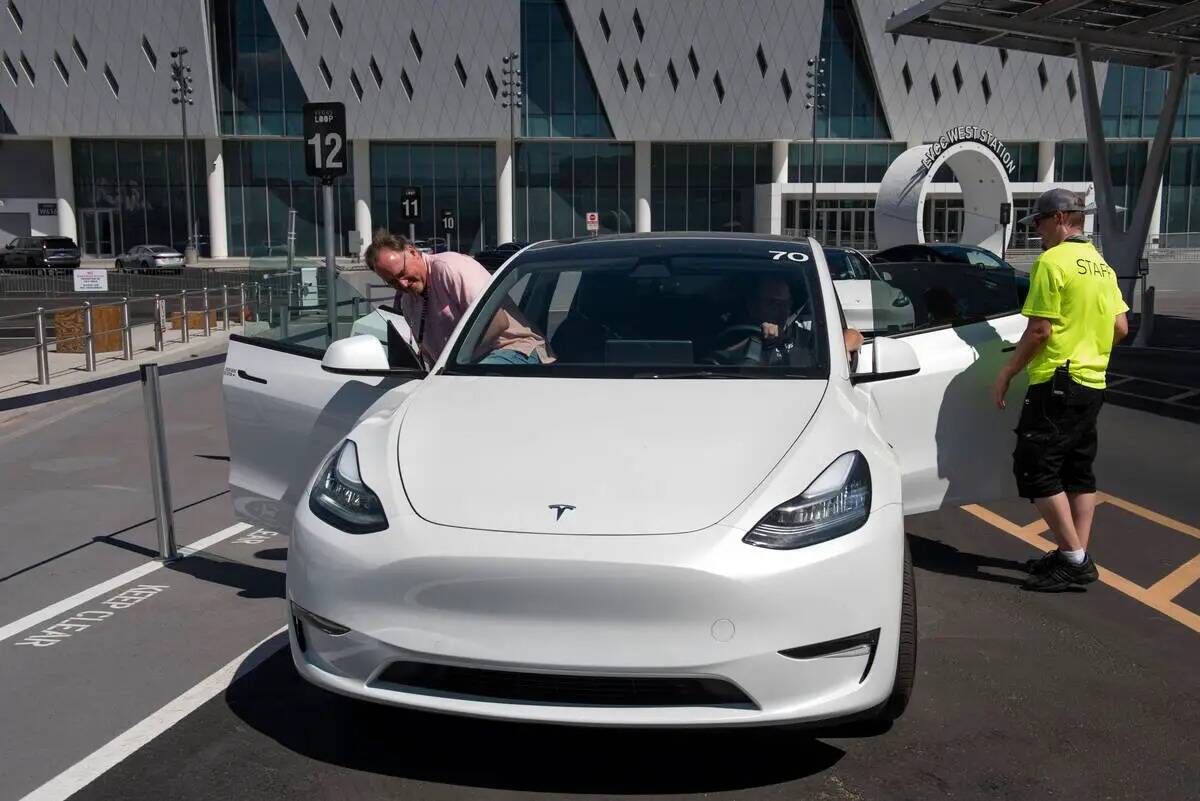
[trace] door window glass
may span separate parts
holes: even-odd
[[[912,326],[908,332],[919,331],[948,326],[958,326],[991,318],[1019,313],[1019,303],[1014,269],[1002,267],[985,271],[965,269],[960,265],[949,263],[899,263],[882,268],[884,281],[905,296],[911,304]]]

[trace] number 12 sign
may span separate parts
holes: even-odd
[[[328,180],[346,175],[347,171],[346,148],[346,117],[344,104],[339,102],[304,103],[303,110],[303,134],[305,141],[305,161],[306,173],[312,177]]]

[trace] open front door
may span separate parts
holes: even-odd
[[[859,385],[858,389],[871,395],[881,415],[884,436],[898,455],[902,473],[905,515],[1011,496],[1016,492],[1011,456],[1026,383],[1024,373],[1012,381],[1006,411],[997,410],[991,400],[991,386],[1026,327],[1026,319],[1016,312],[1015,285],[960,270],[950,281],[928,281],[945,276],[944,265],[888,265],[889,271],[909,278],[899,286],[915,300],[917,329],[901,336],[916,352],[921,370],[913,375]],[[871,363],[870,342],[859,357],[860,370]],[[980,319],[980,308],[991,314],[988,319]],[[952,324],[938,323],[943,314]]]

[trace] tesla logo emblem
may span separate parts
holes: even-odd
[[[561,519],[565,511],[571,511],[576,509],[576,507],[568,504],[552,504],[547,507],[556,511],[556,521]]]

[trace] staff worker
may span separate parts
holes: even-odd
[[[1012,356],[995,380],[992,399],[1001,410],[1012,378],[1027,368],[1029,385],[1016,431],[1017,442],[1013,457],[1019,495],[1032,501],[1053,534],[1058,549],[1026,564],[1030,574],[1023,585],[1026,590],[1056,592],[1096,582],[1098,571],[1087,550],[1096,500],[1096,484],[1092,466],[1097,452],[1097,417],[1103,402],[1106,372],[1112,347],[1128,334],[1127,309],[1113,270],[1082,232],[1086,208],[1081,196],[1064,189],[1051,189],[1037,199],[1032,213],[1019,222],[1031,222],[1042,241],[1044,251],[1032,265],[1030,290],[1022,311],[1029,322]]]

